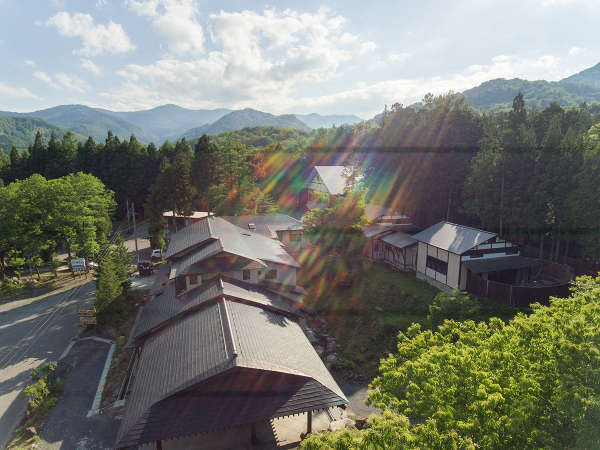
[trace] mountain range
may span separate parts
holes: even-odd
[[[0,111],[0,148],[8,151],[13,144],[23,150],[32,142],[37,130],[41,130],[46,140],[53,131],[59,138],[68,130],[73,130],[81,140],[91,135],[96,141],[104,141],[109,130],[123,140],[133,134],[141,141],[146,143],[152,141],[159,145],[165,140],[175,140],[185,136],[190,141],[205,133],[213,135],[255,126],[272,126],[307,131],[311,129],[359,123],[362,119],[354,115],[289,114],[275,115],[252,109],[233,110],[227,109],[188,109],[172,104],[167,104],[148,110],[119,112],[79,105],[63,105],[27,113]],[[559,81],[512,79],[493,79],[461,93],[479,110],[486,112],[510,109],[514,98],[520,90],[523,94],[527,107],[546,108],[552,101],[564,106],[600,102],[600,63]]]
[[[494,111],[512,108],[512,101],[519,91],[523,93],[527,108],[534,106],[539,109],[547,107],[550,103],[555,102],[563,106],[574,106],[585,102],[589,103],[600,102],[600,62],[599,64],[556,82],[541,80],[531,81],[517,78],[513,79],[496,79],[485,82],[478,86],[461,93],[472,103],[474,107],[482,111]]]
[[[291,114],[283,115],[275,115],[251,109],[235,110],[226,109],[200,110],[187,109],[169,103],[149,110],[125,112],[119,112],[79,105],[63,105],[37,111],[22,113],[0,111],[0,116],[11,117],[18,120],[28,118],[41,119],[49,124],[38,123],[45,134],[49,134],[55,128],[70,130],[82,136],[91,136],[98,141],[104,140],[109,130],[121,139],[127,139],[132,133],[142,142],[153,142],[160,144],[165,140],[174,140],[184,137],[191,139],[196,138],[204,134],[218,134],[225,131],[231,131],[250,126],[276,126],[307,131],[313,128],[327,127],[358,123],[363,119],[353,115],[322,115],[318,114],[298,115]],[[8,142],[9,127],[0,126],[0,136],[5,136]],[[25,133],[21,138],[27,137]]]

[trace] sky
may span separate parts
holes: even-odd
[[[420,100],[424,94],[466,90],[494,77],[557,80],[599,63],[600,45],[596,26],[600,21],[600,0],[420,0],[380,0],[278,1],[273,4],[258,1],[158,0],[0,0],[0,110],[25,112],[63,104],[81,104],[121,111],[147,109],[169,103],[193,109],[253,108],[277,114],[286,113],[354,114],[368,119],[393,103],[410,104]]]

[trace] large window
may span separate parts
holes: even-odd
[[[437,258],[428,255],[427,258],[426,263],[426,267],[431,269],[435,271],[436,272],[446,275],[447,273],[448,267],[448,263]]]
[[[251,277],[250,270],[243,270],[243,280],[250,280]]]

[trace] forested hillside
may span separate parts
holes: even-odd
[[[66,130],[45,121],[41,119],[29,117],[22,117],[0,116],[0,152],[4,152],[8,154],[13,146],[19,151],[25,151],[34,140],[37,131],[40,131],[42,138],[48,140],[53,131],[59,137],[65,136]]]
[[[222,117],[213,123],[188,130],[183,137],[190,140],[200,137],[202,134],[213,135],[229,131],[237,130],[245,127],[266,126],[274,126],[308,131],[310,128],[295,116],[290,114],[278,116],[247,108],[242,110],[232,112]]]
[[[222,214],[252,213],[295,208],[295,199],[312,167],[317,164],[357,164],[363,172],[370,202],[393,206],[408,214],[418,226],[428,226],[442,219],[487,228],[523,244],[535,246],[555,260],[563,260],[566,256],[600,258],[600,242],[597,225],[600,221],[600,206],[597,185],[600,174],[600,113],[588,106],[564,108],[554,103],[542,110],[530,109],[521,94],[515,97],[509,111],[486,115],[479,114],[461,95],[426,96],[418,108],[396,104],[376,121],[362,122],[356,125],[308,131],[266,127],[251,127],[197,140],[166,142],[158,148],[152,144],[144,145],[133,137],[123,140],[111,134],[100,142],[91,139],[79,144],[74,136],[45,141],[40,133],[27,154],[4,160],[0,176],[5,183],[37,173],[52,178],[78,170],[94,174],[115,192],[119,214],[123,213],[126,199],[135,201],[139,211],[145,206],[183,211],[208,208]]]
[[[588,85],[600,89],[600,62],[594,66],[590,68],[584,70],[578,73],[563,79],[560,83],[579,84]]]
[[[562,106],[576,106],[583,103],[600,103],[600,62],[599,64],[556,82],[550,82],[543,80],[532,81],[521,79],[496,79],[487,81],[476,87],[464,91],[463,95],[480,111],[489,111],[510,110],[513,98],[521,91],[529,108],[534,107],[541,109],[545,108],[554,102]],[[600,104],[596,107],[600,110]]]
[[[550,82],[542,80],[532,81],[517,79],[495,79],[483,83],[477,87],[464,91],[463,95],[472,103],[474,107],[482,111],[497,111],[510,109],[514,97],[521,91],[530,108],[534,106],[539,109],[547,108],[553,101],[563,106],[575,106],[585,102],[589,103],[600,102],[600,87],[590,85],[562,82]]]

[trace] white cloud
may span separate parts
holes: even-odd
[[[33,74],[34,77],[42,81],[52,88],[59,89],[61,88],[82,93],[86,91],[89,87],[86,83],[76,76],[72,75],[68,75],[65,73],[58,73],[53,76],[48,75],[44,72],[38,71]]]
[[[10,86],[1,82],[0,83],[0,97],[14,98],[19,99],[24,99],[29,98],[34,99],[38,99],[38,97],[32,93],[26,88],[16,87]]]
[[[578,47],[574,46],[568,52],[570,56],[575,56],[585,52],[585,49],[583,48]]]
[[[24,59],[24,64],[29,66],[31,67],[35,67],[36,65],[35,61],[34,60],[26,59],[25,61]]]
[[[83,68],[93,73],[99,75],[102,71],[102,69],[92,61],[89,59],[85,59],[81,58],[81,64]]]
[[[99,8],[106,6],[108,2],[107,0],[96,0],[96,7]]]
[[[175,55],[167,56],[149,65],[132,64],[116,73],[126,80],[121,88],[105,93],[105,97],[131,103],[132,107],[148,107],[167,102],[175,102],[182,105],[214,107],[226,104],[239,107],[254,106],[272,97],[293,97],[299,84],[326,81],[339,76],[341,66],[357,55],[375,48],[375,43],[362,41],[359,37],[344,30],[345,18],[333,14],[326,8],[321,8],[314,13],[300,13],[289,9],[281,12],[271,9],[262,12],[246,11],[232,13],[222,12],[209,16],[211,35],[215,49],[204,56],[184,60]],[[157,11],[158,0],[151,2],[129,2],[130,8],[136,8],[139,14],[151,16]]]
[[[153,26],[168,42],[169,51],[174,54],[201,54],[204,49],[204,31],[198,20],[199,14],[195,0],[127,0],[127,5],[129,9],[138,15],[150,18]]]
[[[60,87],[53,80],[50,76],[45,73],[46,72],[37,71],[32,75],[36,78],[42,81],[51,87],[56,88]]]
[[[93,18],[90,14],[76,13],[71,16],[68,12],[62,11],[51,17],[46,23],[46,25],[56,27],[60,35],[68,37],[79,37],[82,41],[83,47],[73,52],[89,57],[103,53],[122,53],[131,51],[135,49],[121,25],[110,21],[106,26],[101,24],[95,24]]]
[[[68,90],[75,91],[81,93],[85,92],[89,87],[86,83],[76,76],[72,75],[69,75],[65,73],[59,73],[54,76],[55,80],[61,84],[61,86]]]
[[[376,50],[377,46],[374,42],[370,41],[360,44],[360,49],[359,51],[361,54],[368,53],[372,52]]]
[[[398,53],[391,53],[388,57],[388,61],[393,62],[403,62],[407,60],[412,56],[411,53],[405,52],[402,52]]]

